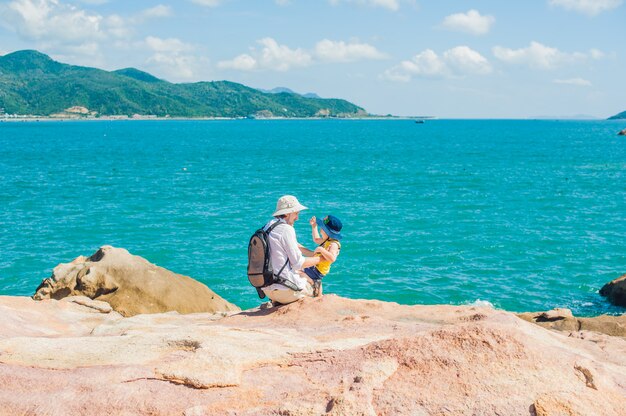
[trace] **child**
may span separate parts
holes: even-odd
[[[335,262],[341,248],[340,240],[342,239],[341,231],[342,227],[341,221],[336,217],[332,215],[328,215],[320,222],[316,221],[316,217],[312,217],[309,222],[312,228],[312,235],[314,242],[319,246],[314,250],[315,256],[321,257],[320,262],[315,266],[309,267],[303,270],[308,277],[314,289],[314,297],[322,295],[321,279],[328,274],[332,263]]]

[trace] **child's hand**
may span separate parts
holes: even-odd
[[[310,223],[311,227],[315,227],[317,225],[316,221],[316,217],[314,216],[309,220],[309,225]]]
[[[314,253],[321,253],[326,250],[323,247],[319,246],[315,248]]]

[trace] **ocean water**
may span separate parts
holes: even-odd
[[[535,311],[564,306],[581,315],[626,312],[624,308],[612,307],[596,292],[604,283],[626,273],[626,139],[616,135],[624,123],[604,121],[430,120],[421,125],[406,120],[233,120],[225,121],[121,121],[0,123],[0,295],[32,295],[39,282],[50,275],[53,267],[81,255],[89,255],[105,244],[122,247],[163,267],[204,282],[222,296],[246,309],[261,303],[246,277],[247,242],[251,234],[271,217],[278,197],[289,192],[310,208],[295,225],[301,243],[313,247],[307,218],[332,213],[344,221],[343,251],[325,281],[325,292],[353,298],[372,298],[408,304],[469,304],[482,301],[510,311]]]

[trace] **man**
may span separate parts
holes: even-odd
[[[307,296],[313,296],[313,289],[304,277],[300,276],[297,271],[307,267],[313,266],[319,263],[320,257],[313,257],[313,252],[305,248],[298,243],[293,225],[299,218],[299,212],[308,208],[299,203],[295,196],[285,195],[278,200],[272,220],[265,225],[266,230],[276,222],[280,222],[269,234],[268,239],[271,251],[271,266],[280,283],[275,283],[262,289],[274,304],[288,304]],[[304,257],[303,253],[307,254],[310,257]]]

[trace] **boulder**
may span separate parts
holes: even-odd
[[[70,296],[82,296],[94,300],[107,302],[116,311],[125,316],[131,316],[139,314],[175,311],[183,314],[201,312],[217,313],[241,310],[236,305],[229,303],[203,284],[189,277],[177,274],[153,264],[141,257],[130,254],[126,249],[104,246],[90,257],[80,256],[69,263],[62,263],[55,267],[51,277],[43,280],[32,298],[36,300],[51,299],[60,299]],[[88,306],[95,307],[93,302]],[[75,299],[76,304],[82,302]]]
[[[607,297],[609,301],[613,304],[617,306],[621,306],[626,307],[626,274],[625,274],[606,284],[600,289],[599,293],[603,296]]]

